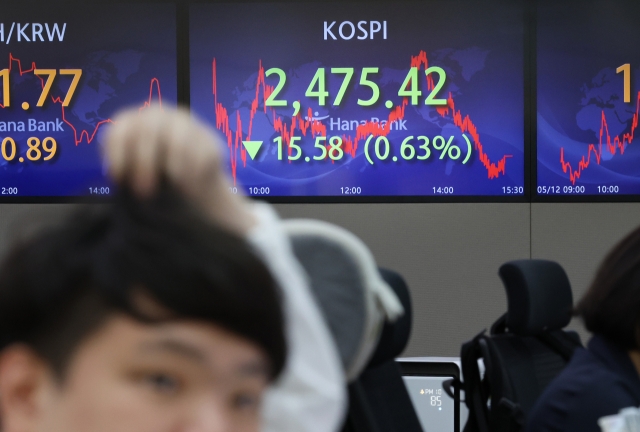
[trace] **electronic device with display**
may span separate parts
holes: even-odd
[[[0,22],[0,202],[45,202],[108,197],[114,190],[100,158],[102,138],[115,113],[124,107],[143,109],[151,104],[185,104],[218,131],[226,148],[226,168],[235,183],[230,191],[276,202],[527,201],[562,201],[637,200],[640,193],[640,153],[635,144],[640,106],[640,63],[636,64],[632,42],[640,37],[640,3],[630,0],[551,1],[451,0],[360,2],[352,1],[268,2],[175,2],[168,0],[131,3],[104,0],[90,4],[73,1],[56,4],[44,1],[16,2],[5,7]]]
[[[441,361],[414,361],[400,359],[398,363],[402,371],[404,381],[418,417],[424,430],[431,430],[445,432],[460,432],[460,398],[459,389],[454,388],[454,399],[445,392],[443,384],[448,380],[460,378],[460,368],[455,362]]]
[[[437,0],[425,2],[374,2],[366,4],[352,2],[256,3],[230,2],[195,4],[190,6],[190,101],[192,110],[210,122],[219,131],[228,147],[228,169],[238,187],[251,196],[296,198],[353,197],[524,196],[525,159],[524,138],[524,14],[522,2]]]
[[[109,196],[114,188],[106,176],[101,157],[101,143],[107,126],[116,112],[124,108],[144,109],[154,103],[176,104],[177,100],[176,29],[176,6],[168,3],[114,4],[107,3],[94,5],[43,2],[37,7],[18,3],[3,9],[0,24],[0,200],[31,198],[39,201],[55,198]]]
[[[573,196],[581,200],[636,195],[640,195],[640,147],[636,141],[640,103],[640,49],[632,42],[640,39],[640,26],[637,18],[640,13],[640,4],[636,1],[624,0],[608,1],[604,0],[568,1],[538,0],[537,5],[537,173],[536,193],[539,199],[568,199]]]

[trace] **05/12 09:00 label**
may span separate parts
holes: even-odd
[[[537,193],[541,195],[569,194],[585,194],[586,190],[585,186],[537,186]]]

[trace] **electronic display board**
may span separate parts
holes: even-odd
[[[143,109],[151,104],[177,104],[176,6],[172,4],[90,4],[43,2],[36,7],[17,3],[3,8],[0,26],[0,199],[60,197],[107,196],[114,190],[106,176],[101,157],[101,142],[107,126],[116,112],[125,107]]]
[[[640,48],[634,42],[640,39],[640,26],[638,20],[640,5],[637,1],[620,0],[612,1],[559,1],[541,0],[537,2],[537,181],[535,185],[537,197],[544,199],[559,196],[561,200],[573,195],[581,200],[640,195],[640,146],[635,140],[640,104]]]
[[[459,402],[448,396],[444,390],[443,382],[452,378],[448,377],[421,376],[404,376],[403,379],[413,405],[415,411],[424,430],[432,429],[442,432],[456,432],[455,423],[456,415],[455,404]]]
[[[190,5],[190,102],[192,111],[209,121],[220,133],[228,149],[227,167],[237,186],[253,197],[429,197],[438,196],[523,197],[525,176],[524,15],[522,2],[437,0],[425,2],[378,2],[270,3],[221,2]]]

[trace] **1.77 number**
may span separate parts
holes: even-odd
[[[43,89],[37,103],[37,107],[42,107],[44,104],[49,94],[55,78],[58,72],[54,69],[34,69],[34,74],[40,77],[45,76],[47,77],[46,81],[43,80]],[[59,75],[73,75],[73,79],[62,104],[65,108],[69,105],[76,90],[80,79],[82,75],[82,69],[59,69]],[[10,106],[10,78],[9,69],[0,70],[0,78],[2,78],[3,90],[3,100],[2,107],[6,108]]]

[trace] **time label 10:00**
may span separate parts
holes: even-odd
[[[436,97],[446,82],[446,72],[441,67],[431,66],[424,71],[431,91],[424,102],[425,105],[442,106],[447,105],[447,100]],[[319,106],[325,106],[329,97],[327,89],[326,68],[318,68],[305,93],[307,98],[317,98]],[[411,105],[418,105],[422,92],[419,88],[419,71],[418,67],[411,67],[398,92],[398,96],[410,98]],[[372,94],[369,99],[358,99],[357,103],[361,106],[373,106],[380,98],[380,89],[377,83],[369,78],[380,72],[378,67],[366,67],[362,69],[359,82],[360,86],[369,87]],[[277,75],[278,83],[265,101],[265,106],[276,107],[288,107],[288,101],[278,99],[279,94],[285,86],[287,78],[286,74],[281,68],[272,68],[265,71],[265,76]],[[355,73],[355,68],[330,68],[331,74],[344,76],[341,85],[331,105],[337,106],[341,104]],[[438,81],[434,82],[432,74],[438,75]]]

